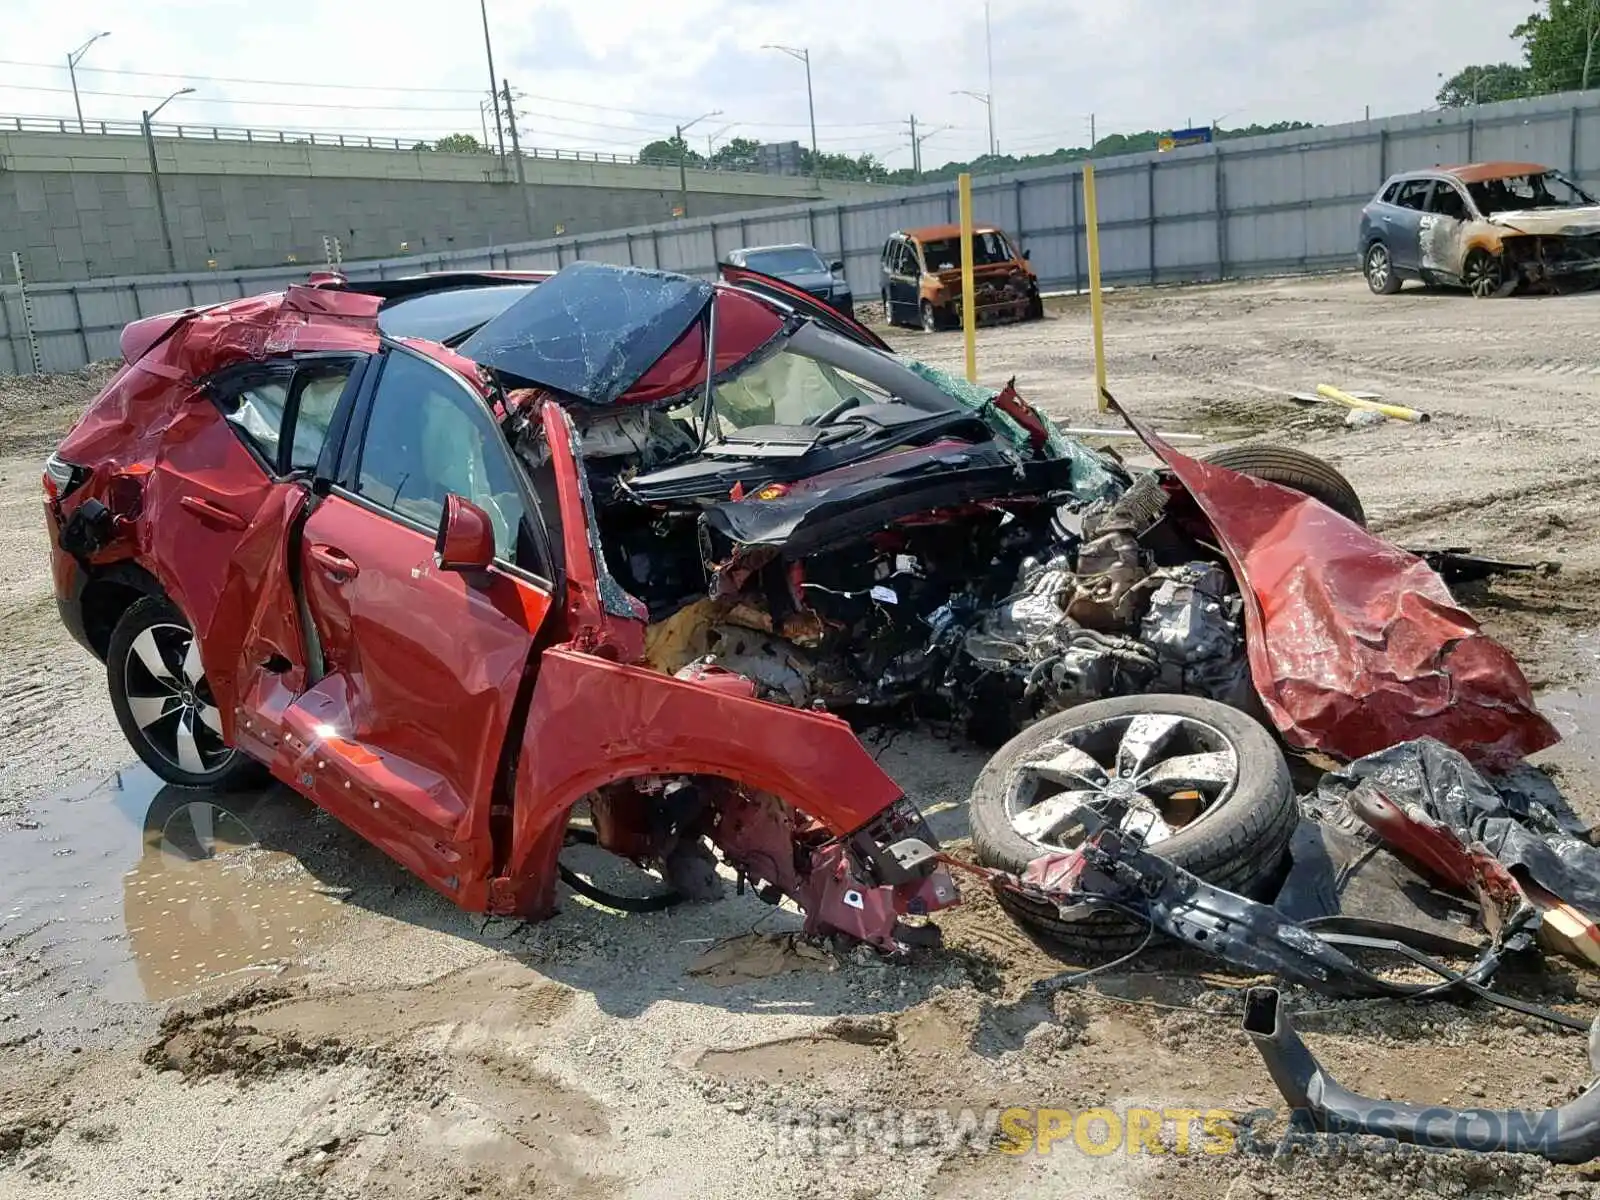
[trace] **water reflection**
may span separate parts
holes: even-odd
[[[277,972],[292,953],[321,934],[341,906],[294,857],[279,847],[291,847],[314,811],[302,799],[281,788],[225,794],[166,787],[142,765],[41,804],[29,825],[0,836],[0,1010],[34,1009],[43,1017],[50,1001],[83,992],[105,1000],[165,1000],[238,972]]]

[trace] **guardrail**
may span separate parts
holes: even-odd
[[[335,148],[434,152],[439,135],[376,134],[157,122],[152,124],[151,133],[154,138],[279,145],[308,145]],[[23,132],[93,136],[143,136],[143,122],[131,120],[84,120],[81,124],[76,117],[9,116],[0,116],[0,132]],[[520,153],[527,159],[678,168],[677,158],[585,150],[524,146]],[[717,166],[690,159],[684,165],[688,170],[724,174],[767,174],[754,170]],[[816,178],[843,178],[824,171]],[[497,154],[494,150],[486,149],[467,153]]]

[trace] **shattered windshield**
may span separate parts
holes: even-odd
[[[1479,211],[1486,217],[1497,213],[1547,208],[1585,207],[1596,205],[1596,200],[1557,172],[1544,173],[1488,180],[1468,185],[1468,189]]]
[[[720,433],[760,425],[805,425],[845,404],[854,406],[881,403],[891,400],[890,394],[847,372],[798,352],[791,346],[769,356],[713,388],[713,402]]]
[[[1003,236],[997,231],[979,231],[973,235],[974,266],[982,266],[1008,262],[1012,260],[1013,255]],[[961,268],[961,238],[954,237],[923,242],[923,248],[927,270],[937,271]]]
[[[744,257],[745,265],[750,269],[769,275],[780,277],[791,275],[828,273],[828,268],[816,251],[808,247],[788,247],[748,252]]]

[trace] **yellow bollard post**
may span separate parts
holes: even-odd
[[[965,358],[966,378],[973,383],[977,382],[976,348],[975,343],[976,317],[971,176],[968,172],[959,176],[958,185],[962,254],[961,258],[962,276],[962,317],[965,346]]]
[[[1085,163],[1083,174],[1085,226],[1088,266],[1097,405],[1100,412],[1108,411],[1108,396],[1103,337],[1103,306],[1101,286],[1097,207],[1094,171],[1093,165]]]

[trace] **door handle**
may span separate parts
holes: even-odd
[[[309,558],[337,582],[344,582],[359,575],[359,567],[354,561],[337,548],[323,544],[313,544],[309,551]]]
[[[232,530],[241,531],[247,528],[248,522],[246,518],[209,500],[191,495],[186,495],[180,498],[180,506],[206,522]]]

